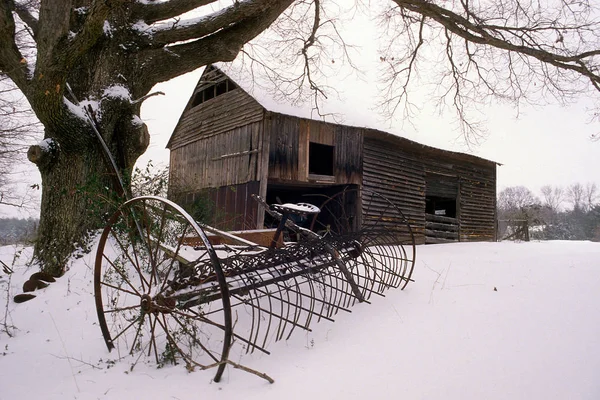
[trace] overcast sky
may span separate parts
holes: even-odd
[[[375,15],[365,16],[364,11],[357,13],[351,10],[341,15],[352,22],[340,22],[341,34],[347,44],[354,46],[351,50],[352,60],[361,73],[347,73],[348,64],[319,81],[339,90],[339,98],[329,91],[329,100],[325,104],[326,110],[342,114],[343,123],[378,128],[421,143],[449,150],[469,153],[498,162],[498,192],[507,186],[523,185],[538,193],[541,186],[548,184],[565,186],[578,182],[582,183],[595,182],[600,185],[600,142],[592,142],[591,136],[600,132],[600,124],[596,122],[590,123],[590,114],[585,110],[593,104],[583,98],[578,104],[562,108],[558,104],[535,107],[521,107],[519,111],[505,105],[491,105],[482,110],[487,136],[476,145],[466,146],[464,139],[452,124],[451,110],[442,115],[437,114],[426,97],[419,98],[419,93],[414,94],[413,100],[423,109],[418,117],[412,120],[412,125],[404,122],[399,114],[394,121],[383,119],[376,108],[377,99],[381,92],[379,77],[381,65],[379,47],[381,33],[375,22]],[[199,70],[156,87],[167,95],[153,97],[144,103],[142,117],[149,126],[152,138],[150,151],[139,162],[143,165],[148,159],[168,161],[168,152],[163,149],[200,75]],[[298,115],[307,114],[287,104],[276,104],[265,92],[255,88],[252,94],[273,110]],[[310,110],[310,103],[303,107]]]
[[[591,135],[600,131],[598,123],[588,123],[589,115],[586,111],[587,106],[583,103],[565,108],[554,105],[535,108],[531,107],[521,109],[517,119],[515,109],[505,106],[489,107],[486,112],[488,135],[477,144],[466,146],[460,132],[453,130],[450,117],[424,111],[419,119],[415,120],[415,129],[397,120],[391,124],[379,118],[380,127],[387,126],[387,131],[407,137],[418,142],[450,150],[469,153],[498,162],[498,191],[507,186],[524,185],[536,192],[545,184],[565,186],[577,182],[595,182],[600,184],[600,142],[591,141]],[[144,165],[150,159],[157,163],[168,164],[169,152],[164,147],[200,75],[198,71],[159,86],[155,89],[165,92],[165,96],[156,96],[146,101],[142,110],[142,117],[149,127],[151,135],[151,146],[137,164]],[[353,86],[345,92],[346,122],[353,125],[364,125],[360,122],[370,122],[363,114],[372,114],[373,120],[378,120],[378,115],[364,106],[367,102],[363,96],[353,96],[356,84],[340,82],[340,88],[345,84]]]
[[[507,106],[490,106],[482,110],[488,134],[476,145],[466,146],[459,132],[453,128],[450,112],[440,115],[433,111],[433,106],[424,99],[416,98],[422,110],[418,117],[412,120],[412,125],[405,123],[399,115],[394,121],[383,119],[374,107],[381,88],[378,78],[381,63],[376,45],[378,33],[370,18],[357,14],[352,14],[352,23],[343,25],[347,28],[341,33],[347,43],[355,46],[352,61],[360,68],[361,74],[334,73],[320,81],[339,90],[339,98],[330,93],[329,100],[325,103],[326,111],[335,111],[345,124],[373,127],[406,137],[417,142],[449,150],[469,153],[498,162],[498,192],[507,186],[524,185],[539,195],[539,188],[546,184],[566,186],[578,182],[582,183],[593,182],[600,185],[598,174],[600,167],[600,142],[593,142],[590,137],[600,131],[600,123],[589,123],[589,114],[585,110],[592,105],[582,99],[578,104],[564,108],[557,105],[538,107],[522,107],[519,112]],[[148,125],[151,136],[150,148],[138,161],[138,166],[145,166],[149,159],[156,165],[168,165],[169,153],[165,146],[180,115],[201,73],[201,69],[157,86],[154,90],[164,92],[165,96],[155,96],[146,100],[142,108],[142,118]],[[251,93],[275,111],[304,115],[306,111],[284,103],[275,103],[266,93],[259,91]],[[27,172],[18,179],[23,187],[40,181],[39,174],[28,162]],[[15,215],[14,210],[0,208],[0,215]]]

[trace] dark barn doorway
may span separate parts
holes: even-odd
[[[457,176],[427,173],[426,178],[425,221],[425,239],[426,243],[437,243],[454,242],[459,240],[459,208],[458,203],[459,185],[459,181]]]

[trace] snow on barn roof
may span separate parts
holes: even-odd
[[[318,110],[313,99],[302,99],[305,101],[292,101],[278,91],[275,84],[263,76],[258,76],[234,63],[216,63],[206,67],[197,84],[195,89],[206,84],[205,75],[209,68],[214,68],[224,75],[255,100],[267,111],[296,117],[347,126],[367,129],[366,135],[405,145],[417,146],[429,151],[435,151],[463,159],[501,164],[474,155],[423,144],[392,131],[390,123],[385,121],[374,111],[375,105],[373,99],[377,97],[376,88],[354,81],[347,83],[355,86],[354,95],[347,98],[335,97],[331,96],[319,102]],[[357,91],[363,95],[356,95]]]

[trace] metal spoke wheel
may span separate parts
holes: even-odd
[[[145,195],[126,202],[110,219],[100,238],[96,258],[94,277],[95,299],[100,326],[108,349],[116,352],[120,358],[131,357],[133,367],[141,358],[153,360],[158,366],[182,363],[189,369],[218,366],[215,381],[220,380],[232,341],[232,321],[229,295],[219,260],[201,227],[179,206],[169,200]]]
[[[347,261],[347,268],[353,275],[366,300],[373,292],[381,293],[389,287],[404,288],[411,279],[416,255],[414,238],[410,225],[400,209],[384,196],[366,189],[348,189],[325,199],[320,206],[321,212],[312,219],[311,230],[319,233],[329,240],[353,238],[360,247],[360,255]]]

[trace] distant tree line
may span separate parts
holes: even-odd
[[[35,240],[38,224],[38,220],[36,219],[0,218],[0,245],[8,245],[20,243],[31,243]]]
[[[523,186],[507,187],[499,193],[497,203],[499,227],[499,237],[504,238],[552,240],[589,240],[600,241],[600,190],[595,183],[576,183],[565,187],[548,185],[541,187],[541,197],[536,196],[531,190]]]

